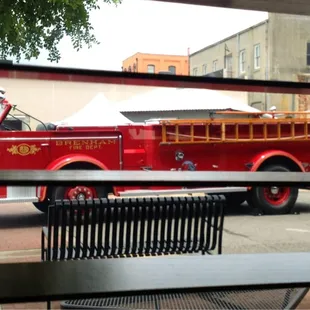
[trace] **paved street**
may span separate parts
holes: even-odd
[[[284,252],[303,251],[310,251],[310,192],[301,192],[299,198],[297,205],[295,210],[297,214],[284,215],[280,216],[254,216],[250,214],[250,210],[246,205],[242,206],[237,210],[231,210],[225,220],[225,227],[223,247],[224,253]],[[15,204],[0,205],[0,230],[1,234],[0,249],[0,263],[9,262],[32,261],[40,261],[41,227],[46,223],[46,216],[38,211],[29,203]],[[2,309],[8,309],[14,307],[11,305],[4,305]],[[37,305],[30,304],[27,308],[38,308]],[[24,308],[20,304],[17,308]]]
[[[232,210],[225,220],[224,245],[224,253],[278,252],[289,251],[309,251],[310,247],[310,193],[301,191],[299,199],[295,210],[301,214],[295,214],[276,216],[252,216],[246,204],[237,210]],[[39,259],[39,253],[41,238],[41,228],[44,224],[46,220],[45,215],[36,210],[31,204],[27,203],[21,204],[9,204],[0,206],[0,229],[1,233],[0,250],[0,262],[11,260],[18,260],[24,257],[31,259]]]

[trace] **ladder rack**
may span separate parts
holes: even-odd
[[[309,118],[258,119],[254,118],[246,119],[229,119],[225,119],[201,120],[197,119],[193,120],[165,120],[160,122],[162,130],[162,138],[161,144],[195,144],[218,143],[263,142],[298,141],[304,141],[309,139],[310,122]]]

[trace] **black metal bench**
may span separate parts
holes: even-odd
[[[42,261],[50,261],[78,259],[146,256],[194,253],[210,254],[216,251],[220,254],[222,250],[222,238],[224,215],[224,206],[225,200],[223,196],[213,195],[202,197],[176,197],[124,199],[97,199],[85,201],[56,201],[54,205],[49,207],[47,227],[43,227],[42,234]]]
[[[223,196],[211,195],[204,197],[178,197],[127,199],[97,199],[85,202],[71,201],[58,201],[49,209],[48,220],[48,226],[42,229],[42,260],[51,261],[102,258],[110,258],[152,256],[197,253],[205,254],[222,253],[222,240],[225,200]],[[90,309],[96,308],[113,309],[207,309],[245,309],[249,308],[262,309],[268,308],[289,309],[294,308],[309,289],[291,288],[293,289],[224,291],[211,292],[147,295],[137,296],[71,300],[61,302],[61,307],[69,309],[75,308]]]

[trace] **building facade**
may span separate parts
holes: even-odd
[[[181,75],[189,75],[189,71],[188,56],[176,55],[154,54],[141,53],[137,53],[122,61],[122,71],[138,72],[143,73],[163,73]]]
[[[269,13],[268,18],[264,21],[191,54],[189,58],[191,75],[224,77],[233,78],[267,80],[298,81],[308,81],[308,76],[310,65],[310,17],[284,14]],[[248,93],[248,104],[256,108],[263,110],[268,110],[271,106],[276,106],[278,110],[284,111],[293,110],[306,110],[310,109],[310,101],[308,96],[304,97],[298,95],[291,94]]]

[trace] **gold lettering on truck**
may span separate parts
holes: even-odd
[[[33,144],[34,145],[30,145],[25,143],[22,143],[18,145],[12,145],[12,147],[7,149],[7,151],[11,153],[13,155],[27,156],[28,155],[34,155],[42,149],[40,148]]]
[[[81,150],[79,151],[86,150],[97,150],[101,149],[106,145],[116,144],[116,140],[114,139],[87,139],[83,140],[66,140],[64,141],[60,140],[56,141],[56,146],[61,147],[67,147],[71,150]]]

